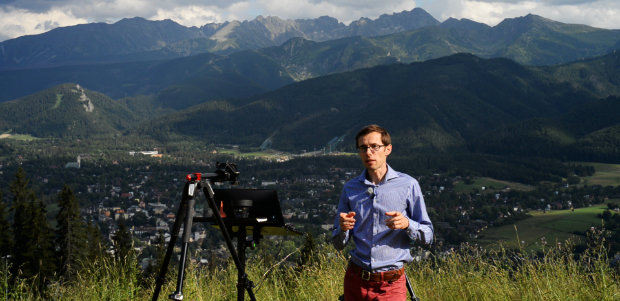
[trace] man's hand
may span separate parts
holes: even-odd
[[[386,225],[391,229],[407,229],[409,225],[409,219],[400,212],[396,211],[393,211],[389,212],[385,212],[386,216],[392,217],[386,220]]]
[[[342,212],[340,214],[339,221],[340,229],[343,231],[347,231],[353,229],[355,225],[355,220],[354,215],[355,217],[355,212],[350,212],[346,213]]]

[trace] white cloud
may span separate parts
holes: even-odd
[[[158,5],[154,5],[147,0],[97,0],[93,1],[75,2],[66,7],[69,9],[76,15],[81,16],[88,16],[88,18],[106,22],[112,22],[123,18],[139,16],[142,17],[152,16],[157,10]]]
[[[185,26],[194,26],[198,27],[210,23],[221,23],[226,20],[222,20],[221,15],[213,10],[207,8],[196,6],[186,6],[182,7],[176,7],[171,10],[167,9],[158,9],[155,15],[149,19],[158,20],[170,19]]]
[[[181,6],[170,8],[159,8],[156,13],[146,19],[157,20],[170,19],[185,26],[194,26],[199,27],[211,23],[222,23],[226,21],[239,20],[249,20],[254,19],[258,14],[255,8],[248,1],[230,2],[228,6],[203,6],[193,5]]]
[[[42,33],[57,27],[68,26],[87,22],[88,19],[76,17],[69,11],[58,8],[54,8],[47,11],[38,13],[12,7],[0,7],[0,41],[24,35],[29,35]]]
[[[301,19],[316,18],[322,16],[328,16],[333,17],[346,24],[364,17],[374,19],[383,14],[389,14],[415,8],[415,1],[399,0],[385,0],[381,1],[371,0],[346,0],[334,1],[312,0],[299,0],[295,1],[285,0],[256,0],[256,5],[258,6],[269,15],[274,16],[278,16],[285,19]]]
[[[242,13],[251,9],[248,0],[214,0],[207,1],[177,0],[92,0],[88,1],[78,0],[61,0],[55,1],[33,0],[20,0],[8,4],[0,3],[0,41],[25,35],[39,34],[61,26],[67,26],[92,22],[101,22],[112,23],[124,18],[129,18],[137,16],[153,20],[171,19],[185,26],[201,26],[205,24],[215,22],[219,23],[227,20],[248,19],[256,17]]]
[[[620,1],[614,0],[520,0],[513,1],[501,0],[422,0],[417,2],[436,18],[442,21],[450,17],[457,18],[466,18],[493,26],[507,18],[514,18],[532,13],[546,18],[565,23],[584,24],[596,27],[615,29],[620,28]]]

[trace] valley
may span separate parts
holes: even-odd
[[[558,22],[535,15],[504,19],[493,27],[467,19],[438,21],[419,8],[372,19],[364,18],[345,25],[330,17],[294,21],[260,16],[253,20],[213,23],[200,27],[185,27],[170,20],[152,21],[137,17],[110,24],[87,24],[55,29],[43,34],[0,42],[0,250],[6,253],[4,279],[33,279],[32,292],[67,289],[58,271],[71,280],[78,261],[132,269],[141,292],[158,267],[178,211],[187,174],[213,172],[218,162],[236,163],[240,174],[238,184],[214,183],[215,188],[243,188],[276,190],[285,222],[305,236],[267,236],[247,254],[252,261],[273,263],[279,255],[292,254],[278,273],[290,268],[298,276],[316,263],[315,255],[342,262],[343,255],[329,246],[342,185],[363,171],[353,139],[358,130],[368,124],[379,124],[391,131],[393,150],[387,162],[395,169],[418,179],[435,233],[432,246],[413,245],[411,249],[423,269],[437,264],[448,269],[454,258],[462,269],[490,266],[493,271],[505,269],[510,283],[514,278],[514,253],[538,265],[549,247],[570,248],[570,258],[587,261],[595,246],[607,269],[620,253],[620,99],[620,31]],[[190,263],[198,273],[225,271],[230,258],[218,230],[208,223],[196,223],[191,230]],[[206,217],[213,214],[202,199],[195,204],[196,215]],[[507,250],[503,257],[476,258],[478,252],[492,252]],[[68,232],[76,239],[65,247]]]

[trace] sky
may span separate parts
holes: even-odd
[[[564,23],[581,24],[610,29],[620,29],[620,0],[614,0],[414,0],[251,0],[0,0],[0,41],[27,35],[40,34],[55,28],[80,24],[98,22],[113,23],[123,18],[140,17],[151,20],[170,19],[185,26],[200,26],[210,23],[219,23],[235,20],[252,20],[258,16],[276,16],[282,19],[309,19],[325,16],[333,17],[346,24],[364,17],[375,19],[383,14],[391,14],[418,7],[424,9],[439,21],[443,21],[450,17],[460,19],[464,18],[494,26],[506,18],[513,18],[533,14]]]

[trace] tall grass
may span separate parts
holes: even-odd
[[[61,283],[62,282],[56,282],[51,285],[47,293],[47,298],[58,300],[146,300],[145,290],[140,286],[140,270],[135,261],[136,260],[124,260],[118,261],[111,257],[104,257],[96,261],[86,263],[75,279]]]
[[[480,250],[473,247],[429,261],[411,264],[409,274],[413,280],[413,285],[418,295],[423,296],[423,300],[619,300],[620,290],[618,286],[618,271],[613,269],[602,253],[590,253],[578,258],[573,253],[569,243],[549,249],[546,253],[535,256],[523,254],[521,250],[504,250],[490,251]]]
[[[602,245],[592,247],[579,256],[572,253],[573,247],[569,241],[552,247],[538,254],[526,253],[523,249],[509,250],[504,249],[486,250],[467,245],[454,252],[427,252],[431,256],[407,265],[407,274],[417,295],[424,300],[620,300],[619,269],[610,265]],[[247,276],[256,285],[253,289],[257,300],[336,300],[342,292],[342,281],[347,261],[347,254],[335,251],[330,245],[319,245],[310,263],[302,267],[294,263],[278,265],[262,257],[249,258],[247,262]],[[45,295],[36,294],[27,281],[19,281],[11,286],[12,292],[8,297],[13,300],[151,300],[155,279],[143,277],[135,262],[119,262],[112,259],[102,259],[86,265],[74,281],[51,283]],[[237,300],[237,272],[233,263],[221,268],[210,269],[189,263],[183,289],[185,300]],[[167,281],[161,291],[159,300],[168,300],[168,294],[174,291],[176,284],[175,267],[171,266]]]

